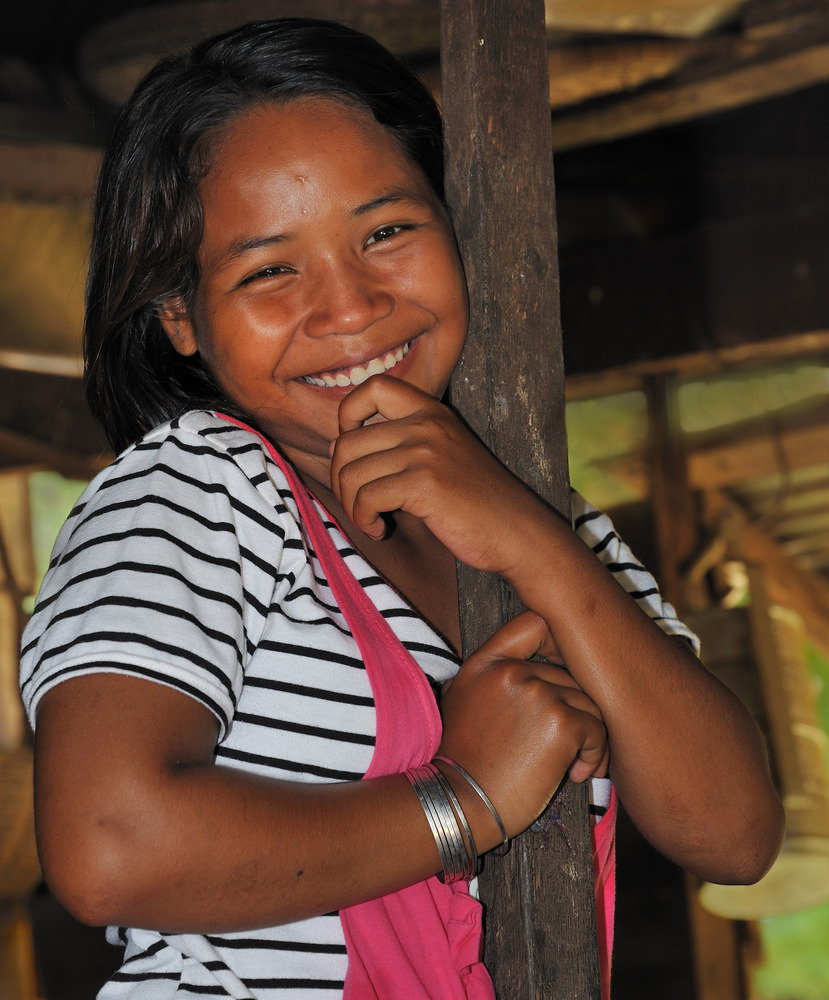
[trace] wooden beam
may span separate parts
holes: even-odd
[[[78,59],[85,82],[96,92],[117,105],[130,95],[143,72],[164,55],[249,21],[298,14],[309,17],[335,20],[372,35],[393,51],[407,55],[437,51],[439,43],[439,8],[436,0],[396,0],[392,3],[368,3],[363,0],[304,0],[300,5],[294,0],[234,0],[230,3],[213,0],[182,0],[130,9],[96,26],[86,34],[80,46]]]
[[[113,455],[104,453],[97,456],[82,455],[64,446],[56,446],[52,443],[0,427],[0,460],[6,465],[33,467],[41,467],[53,470],[70,479],[89,480],[112,461]]]
[[[812,415],[808,423],[778,431],[767,426],[741,438],[735,434],[730,440],[706,447],[695,447],[689,454],[688,462],[690,486],[699,489],[721,489],[735,486],[754,479],[804,467],[829,464],[829,405]]]
[[[709,77],[655,89],[595,108],[590,107],[553,119],[551,135],[553,147],[557,152],[616,139],[734,109],[749,104],[796,91],[829,80],[829,44],[822,42],[795,52],[762,60],[748,66],[721,71]]]
[[[467,346],[451,387],[451,397],[472,427],[518,476],[567,515],[569,508],[552,161],[547,100],[547,64],[542,0],[518,4],[510,0],[444,0],[442,11],[443,94],[449,169],[447,195],[455,216],[470,289],[470,331]],[[600,997],[590,837],[585,788],[568,785],[558,800],[559,823],[551,815],[542,832],[522,834],[504,859],[488,857],[480,884],[487,911],[486,959],[501,1000],[538,1000],[565,997],[582,1000]],[[464,649],[474,649],[520,608],[501,580],[458,567]]]
[[[0,199],[42,202],[91,202],[96,177],[101,157],[100,150],[87,146],[53,142],[33,143],[18,143],[5,141],[0,143]]]
[[[682,568],[692,556],[699,544],[698,518],[693,495],[688,483],[687,458],[685,439],[681,431],[675,379],[664,377],[650,377],[645,383],[648,417],[648,456],[649,492],[653,511],[654,531],[659,564],[658,580],[661,592],[674,606],[681,616],[684,612],[684,589]]]
[[[581,0],[545,0],[547,26],[552,29],[596,33],[617,33],[695,37],[711,31],[746,6],[746,0],[653,0],[590,0],[589,4]]]
[[[706,40],[700,41],[640,39],[621,41],[603,38],[590,43],[553,45],[548,52],[549,101],[552,110],[563,110],[599,97],[623,95],[647,84],[665,80],[710,50],[711,43]],[[421,78],[440,101],[440,66],[429,62],[417,69]]]
[[[585,372],[567,377],[567,400],[577,400],[641,389],[644,378],[672,373],[680,377],[702,377],[719,373],[749,364],[789,360],[829,352],[829,330],[816,330],[757,342],[750,342],[708,351],[702,351],[670,357],[657,357],[596,372]]]

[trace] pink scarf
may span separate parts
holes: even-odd
[[[482,962],[482,909],[463,882],[446,885],[434,876],[388,895],[340,910],[349,960],[343,1000],[495,1000],[491,979]],[[441,741],[442,727],[436,700],[426,676],[370,600],[339,554],[308,492],[290,465],[262,435],[258,435],[287,479],[296,502],[300,518],[337,603],[360,650],[371,686],[376,709],[376,740],[374,754],[365,779],[399,773],[433,759]],[[613,862],[612,820],[615,816],[615,796],[610,811],[594,830],[609,829],[602,846],[594,843],[597,901],[601,895],[600,938],[604,982],[609,983],[609,953],[612,940]]]

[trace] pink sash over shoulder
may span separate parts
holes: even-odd
[[[491,978],[482,963],[482,912],[480,904],[470,896],[465,881],[445,885],[435,876],[401,890],[339,911],[349,959],[344,991],[347,1000],[495,1000]],[[376,740],[374,753],[365,779],[398,773],[431,760],[440,745],[442,725],[435,697],[426,676],[350,572],[325,528],[320,512],[294,470],[265,437],[256,432],[283,473],[293,493],[305,532],[325,573],[330,588],[360,650],[373,693],[376,715]],[[597,890],[603,892],[609,881],[605,875],[600,889],[599,870],[612,870],[612,838],[597,860]],[[612,934],[612,895],[608,935],[606,919],[600,923],[600,942],[607,958]],[[596,829],[613,825],[610,810]],[[244,424],[222,414],[217,414],[250,431]]]

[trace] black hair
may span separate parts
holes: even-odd
[[[183,54],[166,59],[148,73],[118,116],[101,168],[95,200],[84,331],[85,391],[91,411],[104,428],[116,453],[143,436],[150,428],[195,407],[231,409],[198,356],[179,356],[164,332],[157,313],[162,304],[176,296],[191,307],[199,281],[197,254],[204,224],[197,186],[209,167],[210,139],[253,106],[310,96],[333,97],[365,109],[396,138],[411,161],[420,168],[443,203],[443,150],[440,114],[430,93],[398,59],[372,38],[334,22],[300,18],[253,22],[205,41]]]

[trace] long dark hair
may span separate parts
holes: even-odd
[[[85,388],[88,405],[105,430],[116,453],[144,435],[150,428],[195,407],[229,407],[198,355],[183,357],[175,352],[161,326],[157,310],[166,299],[179,295],[190,307],[199,282],[197,255],[203,223],[197,184],[209,167],[210,139],[252,106],[312,96],[336,97],[361,106],[394,135],[410,158],[423,172],[443,202],[443,153],[440,114],[429,92],[405,66],[372,38],[330,21],[290,18],[252,23],[203,42],[185,54],[166,59],[149,72],[120,113],[102,165],[95,202],[84,333]]]

